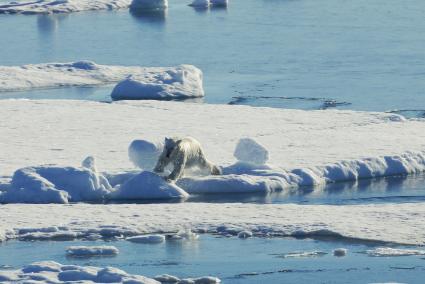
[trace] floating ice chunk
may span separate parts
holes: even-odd
[[[406,256],[421,255],[425,255],[425,250],[409,249],[398,249],[386,247],[381,247],[371,250],[367,250],[366,252],[369,256],[380,257],[389,257]]]
[[[174,184],[166,182],[162,177],[154,173],[146,171],[144,171],[122,184],[116,191],[110,193],[109,198],[114,200],[147,199],[183,199],[189,197],[188,193],[181,188]]]
[[[72,167],[30,167],[17,170],[14,174],[12,180],[11,188],[0,195],[0,202],[7,203],[67,203],[70,201],[76,202],[81,201],[88,201],[101,200],[112,189],[105,177],[89,169],[84,168],[80,169]]]
[[[205,8],[209,7],[211,3],[210,4],[210,0],[195,0],[190,4],[188,5],[190,6],[200,8]]]
[[[250,163],[258,165],[263,165],[267,162],[269,158],[269,154],[267,149],[252,138],[241,138],[238,143],[235,150],[234,155],[240,162]]]
[[[83,11],[90,10],[107,10],[125,8],[129,6],[131,0],[41,0],[35,1],[21,0],[7,3],[0,5],[0,14],[4,13],[9,14],[38,14],[61,13],[66,13]]]
[[[190,194],[226,193],[265,193],[283,190],[286,184],[282,183],[279,179],[258,176],[244,175],[232,175],[213,176],[190,178],[189,177],[178,180],[177,184],[184,189]]]
[[[168,0],[132,0],[132,1],[130,5],[130,9],[134,11],[147,10],[157,10],[166,9],[168,6]]]
[[[171,239],[174,240],[197,240],[199,237],[199,235],[193,232],[189,229],[183,229],[181,230],[180,230],[175,234],[171,236]]]
[[[169,283],[169,284],[173,283],[177,283],[181,281],[180,280],[178,277],[171,275],[167,274],[164,274],[156,276],[155,275],[154,279],[160,282],[165,284]]]
[[[245,230],[238,233],[238,238],[244,239],[249,238],[253,236],[253,233],[251,231],[247,231]]]
[[[210,0],[211,5],[219,7],[225,7],[227,6],[229,1],[227,0]]]
[[[112,246],[71,246],[66,249],[66,253],[68,256],[77,257],[82,257],[101,256],[112,256],[116,255],[120,252],[119,251],[116,247]]]
[[[205,277],[194,278],[190,278],[184,279],[179,282],[179,284],[216,284],[221,283],[221,280],[219,278],[215,277],[207,276],[203,276]]]
[[[157,144],[144,140],[134,140],[130,145],[128,150],[128,154],[130,159],[134,165],[142,169],[147,170],[152,170],[155,166],[162,151],[163,146],[161,143]]]
[[[116,100],[177,100],[200,97],[204,97],[203,82],[203,75],[201,70],[191,65],[182,65],[180,66],[157,74],[154,79],[150,78],[148,79],[144,76],[132,76],[118,83],[113,90],[111,94],[111,99]]]
[[[295,252],[287,253],[280,255],[278,255],[278,257],[285,258],[304,258],[315,257],[319,257],[323,256],[327,254],[326,252],[318,251],[308,251],[304,252]]]
[[[163,235],[142,235],[140,236],[135,236],[126,238],[126,240],[135,243],[139,243],[154,244],[161,243],[165,241],[165,236]]]
[[[346,256],[347,252],[347,249],[343,248],[338,248],[334,250],[333,251],[333,255],[337,257],[341,257]]]

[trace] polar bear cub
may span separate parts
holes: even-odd
[[[167,165],[172,164],[174,168],[170,175],[166,179],[170,181],[175,181],[182,177],[186,168],[196,167],[207,170],[212,175],[221,175],[221,169],[207,160],[199,142],[195,139],[191,137],[186,137],[184,138],[165,138],[163,151],[160,156],[156,165],[154,171],[158,173],[164,172],[164,169]]]

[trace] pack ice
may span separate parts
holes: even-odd
[[[201,70],[191,65],[182,65],[174,67],[152,67],[126,66],[113,66],[97,64],[91,61],[76,61],[78,62],[34,64],[19,66],[0,66],[0,91],[16,91],[37,88],[54,88],[74,86],[85,86],[110,84],[119,82],[113,90],[111,96],[113,100],[130,99],[142,99],[165,100],[191,98],[204,96],[203,84],[203,75]]]

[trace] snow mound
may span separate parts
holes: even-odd
[[[194,66],[188,65],[182,65],[172,70],[167,70],[156,75],[154,79],[141,76],[132,76],[118,83],[113,90],[110,97],[114,100],[177,100],[200,97],[204,96],[202,71]]]
[[[369,256],[378,257],[391,257],[404,256],[425,255],[425,250],[407,249],[400,249],[385,247],[382,247],[371,250],[367,250],[366,252]]]
[[[51,261],[45,261],[33,263],[18,270],[12,270],[7,272],[6,276],[14,282],[21,283],[75,283],[124,283],[147,284],[160,284],[160,282],[150,278],[139,275],[132,275],[113,267],[101,268],[90,266],[64,265]],[[4,277],[4,271],[0,271],[0,277]]]
[[[94,10],[108,10],[124,8],[128,7],[130,3],[130,0],[48,0],[28,1],[24,1],[15,1],[0,5],[0,14],[4,13],[7,14],[39,14],[62,13],[66,13],[83,11]]]
[[[120,186],[117,190],[109,194],[109,198],[115,200],[129,200],[136,199],[140,200],[167,199],[184,199],[188,197],[188,193],[176,185],[171,183],[167,183],[162,177],[154,173],[146,171],[144,171],[139,174],[133,177]]]
[[[130,145],[128,150],[128,154],[131,162],[136,166],[142,169],[147,170],[152,170],[155,166],[162,151],[163,145],[161,144],[155,144],[151,142],[144,140],[134,140]]]
[[[101,256],[112,256],[116,255],[120,252],[119,251],[116,247],[112,246],[71,246],[66,249],[66,253],[68,256],[77,257],[82,257]]]
[[[120,82],[130,77],[138,81],[143,82],[155,89],[155,86],[166,86],[163,90],[174,94],[177,98],[181,92],[182,96],[198,96],[203,95],[202,80],[202,72],[196,67],[189,65],[183,65],[175,67],[155,67],[125,66],[101,65],[91,61],[76,61],[78,62],[58,63],[32,64],[20,66],[0,66],[0,91],[10,91],[23,90],[35,88],[56,88],[72,86],[80,86],[101,85]]]
[[[130,7],[130,10],[134,11],[147,10],[157,10],[166,9],[168,6],[168,0],[132,0]]]
[[[161,235],[143,235],[139,236],[135,236],[127,238],[125,239],[128,241],[135,243],[141,243],[150,244],[163,243],[165,240],[165,236]]]
[[[280,180],[272,178],[248,175],[243,174],[239,175],[231,175],[198,177],[194,178],[183,178],[177,181],[177,185],[184,189],[184,190],[190,194],[228,193],[266,193],[276,191],[280,191],[284,189],[284,185]]]
[[[106,178],[98,173],[86,168],[62,167],[30,167],[17,170],[14,174],[12,179],[11,188],[0,195],[0,202],[5,203],[63,203],[83,201],[95,201],[102,200],[104,196],[112,190]]]
[[[238,161],[247,163],[251,163],[257,165],[263,165],[267,162],[269,158],[269,154],[267,149],[252,138],[244,138],[239,140],[234,153],[234,157],[236,157]]]

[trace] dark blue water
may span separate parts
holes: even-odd
[[[7,65],[88,59],[104,64],[153,66],[166,66],[187,63],[199,66],[205,74],[206,103],[227,103],[233,101],[235,96],[246,98],[243,104],[309,109],[322,109],[324,101],[335,101],[338,108],[385,111],[392,110],[415,110],[410,116],[422,116],[425,108],[425,48],[425,1],[378,0],[374,1],[322,0],[231,0],[228,9],[215,9],[207,11],[197,11],[185,5],[190,1],[170,0],[170,7],[166,14],[149,13],[134,15],[125,10],[75,13],[68,15],[21,16],[15,15],[0,15],[0,29],[1,41],[0,64]],[[58,91],[41,91],[2,94],[1,97],[69,98],[103,100],[109,96],[110,88],[83,89],[75,88]]]
[[[0,265],[17,268],[35,261],[52,260],[65,264],[87,265],[103,267],[108,266],[114,266],[134,274],[141,274],[152,277],[159,274],[167,273],[181,277],[190,277],[208,275],[218,276],[225,283],[361,283],[382,282],[422,283],[425,270],[425,261],[419,256],[391,257],[370,257],[364,253],[367,249],[372,249],[376,246],[357,243],[327,242],[311,240],[298,240],[289,238],[279,239],[265,239],[255,238],[243,240],[236,238],[218,238],[203,234],[199,240],[190,242],[168,242],[156,245],[136,244],[123,241],[107,242],[84,242],[80,241],[64,242],[25,242],[11,241],[0,245]],[[66,247],[73,245],[115,245],[121,251],[117,257],[87,258],[66,258],[65,253]],[[283,255],[297,251],[320,251],[328,253],[320,257],[284,258]],[[333,256],[332,251],[340,246],[349,249],[346,257],[338,258]]]

